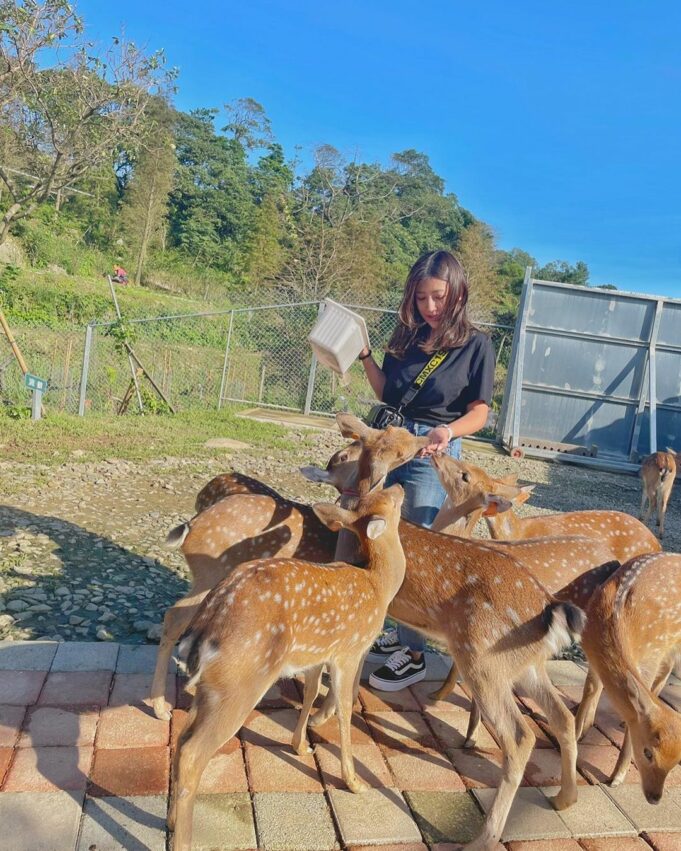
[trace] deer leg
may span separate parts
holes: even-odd
[[[551,729],[559,743],[561,756],[561,788],[552,801],[557,810],[563,809],[575,803],[577,799],[577,775],[576,771],[577,749],[575,734],[575,720],[549,678],[543,665],[536,665],[536,676],[528,677],[524,683],[530,694],[545,712]]]
[[[429,695],[433,700],[444,700],[449,694],[453,692],[456,686],[458,674],[456,664],[453,659],[452,665],[446,679],[440,687]]]
[[[340,756],[342,777],[349,790],[356,793],[368,790],[368,785],[358,778],[355,772],[351,744],[351,723],[353,700],[354,677],[356,673],[356,663],[351,661],[342,663],[337,661],[330,664],[331,684],[336,700],[336,707],[338,718],[340,737]]]
[[[214,696],[205,685],[199,683],[187,726],[181,735],[174,762],[173,790],[168,815],[168,828],[174,831],[173,851],[190,851],[194,801],[201,777],[206,765],[218,748],[238,731],[250,711],[267,687],[261,688],[262,683],[252,682],[249,688],[242,679],[238,689],[234,689],[222,702],[208,699]]]
[[[582,737],[593,725],[598,704],[603,688],[602,682],[594,670],[593,666],[590,666],[586,679],[582,699],[577,710],[575,725],[576,737],[579,741]]]
[[[168,609],[165,613],[150,696],[153,710],[157,718],[164,720],[169,720],[171,716],[170,709],[165,699],[166,680],[168,665],[173,648],[179,638],[189,625],[199,605],[208,591],[203,591],[198,594],[191,592]]]
[[[466,748],[474,748],[477,731],[480,725],[481,719],[481,715],[479,707],[475,699],[472,699],[466,736],[463,747]]]
[[[651,506],[650,501],[647,494],[645,486],[643,488],[641,505],[640,518],[643,522],[647,522],[650,516],[651,510]]]
[[[503,750],[502,777],[496,794],[480,835],[465,847],[470,851],[488,851],[499,842],[514,797],[522,779],[523,773],[536,739],[531,729],[515,703],[510,684],[501,680],[498,671],[494,677],[488,672],[484,680],[475,676],[475,672],[465,672],[465,677],[470,686],[479,706],[484,707],[483,712]]]
[[[619,786],[623,781],[631,762],[633,750],[630,732],[626,724],[623,743],[619,753],[617,761],[612,773],[608,781],[609,785],[613,787]]]
[[[305,731],[310,713],[311,708],[317,696],[324,665],[320,665],[315,667],[307,669],[304,673],[305,684],[304,682],[303,704],[292,740],[292,748],[301,755],[312,751],[304,741]]]
[[[661,494],[659,498],[657,511],[659,531],[659,538],[662,539],[664,535],[664,523],[668,501],[670,495],[670,491],[666,491]]]
[[[309,726],[314,727],[320,726],[335,714],[336,710],[336,700],[331,682],[328,691],[321,706],[309,719]]]

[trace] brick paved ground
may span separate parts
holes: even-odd
[[[362,688],[353,721],[354,752],[360,774],[373,789],[360,796],[345,791],[340,780],[336,721],[310,732],[310,753],[299,758],[288,746],[301,696],[298,682],[285,681],[270,692],[239,733],[213,757],[203,777],[195,814],[194,843],[195,849],[294,849],[301,851],[331,849],[420,851],[453,849],[476,834],[499,774],[500,750],[488,731],[481,732],[478,750],[462,750],[469,701],[460,689],[446,703],[430,701],[431,681],[390,697]],[[165,824],[171,755],[186,716],[186,702],[174,670],[169,672],[167,690],[174,707],[171,723],[155,720],[146,703],[155,656],[154,646],[0,641],[0,849],[27,851],[78,849],[84,851],[163,849],[169,847]],[[614,790],[603,784],[615,763],[622,738],[621,725],[603,700],[596,725],[579,748],[580,799],[574,807],[558,814],[548,802],[559,777],[559,756],[540,716],[526,703],[538,740],[502,838],[508,851],[670,851],[681,848],[681,766],[671,773],[663,802],[655,808],[644,801],[633,766],[624,785]],[[570,662],[551,663],[551,676],[572,707],[581,693],[582,669]],[[675,680],[663,694],[672,705],[681,709],[681,684]],[[429,659],[430,676],[441,679],[445,670],[440,656]]]

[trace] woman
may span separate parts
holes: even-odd
[[[410,270],[398,314],[398,324],[388,344],[382,367],[378,366],[369,348],[363,349],[359,356],[373,391],[381,402],[397,407],[414,379],[437,351],[446,350],[449,354],[424,383],[416,396],[403,410],[406,428],[416,435],[428,435],[430,442],[419,457],[389,474],[385,486],[399,482],[406,490],[401,516],[419,525],[430,527],[446,495],[428,458],[431,454],[445,452],[457,459],[461,454],[461,438],[483,428],[487,420],[492,395],[495,364],[494,348],[489,337],[472,325],[467,315],[468,285],[462,266],[450,252],[437,251],[423,255]],[[368,657],[370,661],[385,661],[370,677],[370,685],[381,690],[395,691],[426,678],[425,639],[418,633],[401,625],[386,632],[374,643]]]

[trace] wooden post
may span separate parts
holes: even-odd
[[[9,326],[2,310],[0,308],[0,324],[8,340],[24,376],[29,371],[22,354]]]

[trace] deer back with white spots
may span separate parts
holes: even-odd
[[[667,552],[640,556],[624,564],[594,594],[587,609],[587,624],[583,636],[583,644],[590,666],[582,700],[577,715],[577,736],[584,734],[593,724],[599,698],[603,689],[626,725],[625,739],[610,781],[613,786],[623,781],[633,757],[640,774],[643,791],[649,803],[659,803],[669,771],[681,761],[681,716],[657,697],[667,680],[681,649],[681,556]]]

